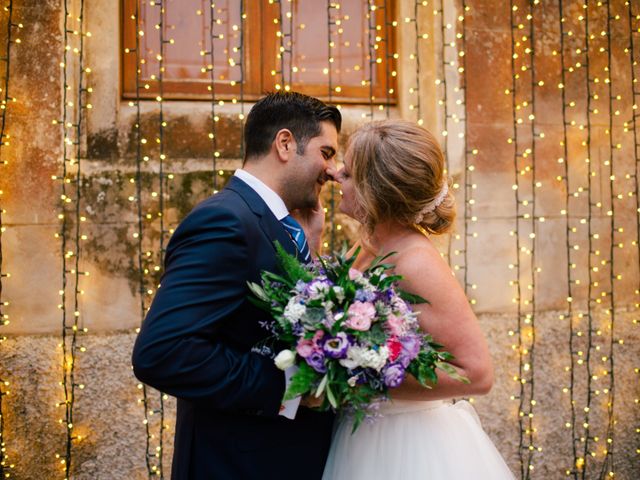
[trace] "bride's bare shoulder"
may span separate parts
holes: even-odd
[[[409,276],[422,277],[429,272],[429,274],[437,273],[451,275],[451,270],[438,249],[429,238],[420,235],[413,238],[401,249],[397,253],[394,259],[396,268],[396,272],[406,277]]]

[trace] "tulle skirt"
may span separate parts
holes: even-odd
[[[352,436],[352,420],[344,417],[338,421],[324,473],[323,480],[390,480],[395,479],[410,480],[414,479],[433,480],[508,480],[515,479],[494,444],[483,430],[474,408],[467,401],[460,401],[454,404],[442,401],[390,401],[383,404],[380,409],[382,417],[370,422],[364,421]]]

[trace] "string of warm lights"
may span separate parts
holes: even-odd
[[[529,33],[525,34],[525,24],[516,18],[519,7],[514,0],[510,4],[511,42],[511,62],[512,84],[510,92],[512,100],[513,137],[507,141],[514,144],[514,164],[515,182],[513,186],[516,204],[515,230],[511,232],[516,241],[516,263],[509,266],[516,270],[516,279],[510,283],[516,286],[517,296],[514,301],[517,305],[517,329],[509,335],[517,335],[517,343],[511,346],[518,352],[519,362],[518,374],[513,378],[519,384],[519,393],[511,398],[519,400],[518,417],[520,430],[519,435],[519,454],[521,470],[521,478],[527,479],[531,476],[533,468],[534,439],[533,412],[536,402],[534,393],[535,301],[535,276],[538,271],[535,264],[535,236],[536,232],[535,189],[539,186],[535,177],[535,144],[537,135],[535,124],[535,92],[536,86],[534,56],[534,45],[535,39],[533,17],[534,5],[538,4],[537,0],[529,2],[529,11],[526,16]],[[526,127],[524,117],[527,110],[531,137],[529,147],[525,148],[519,132],[519,126]],[[529,74],[531,79],[525,93],[520,93],[519,81],[521,77],[521,71],[523,75]],[[526,288],[530,293],[525,295],[522,284],[525,265],[529,266],[530,278]],[[522,228],[530,228],[529,246],[523,241]],[[521,47],[529,61],[516,62],[520,55],[516,50]],[[519,95],[526,98],[518,103]],[[528,186],[525,178],[527,175],[530,179]],[[529,190],[527,199],[527,186]]]
[[[469,281],[469,259],[468,254],[470,238],[477,238],[477,234],[472,227],[478,218],[473,214],[473,208],[475,204],[474,191],[477,187],[473,180],[473,173],[475,169],[474,157],[478,155],[478,149],[470,146],[468,142],[468,133],[469,129],[467,113],[468,80],[466,62],[467,14],[470,10],[466,0],[462,0],[461,12],[458,18],[460,25],[459,32],[455,35],[461,45],[458,54],[461,63],[458,68],[461,78],[462,99],[461,104],[464,112],[462,120],[464,129],[463,133],[464,183],[464,227],[462,251],[454,250],[455,255],[463,254],[463,265],[454,265],[455,272],[463,268],[463,283],[467,297],[472,305],[476,305],[476,299],[471,296],[471,290],[476,290],[476,285]],[[455,238],[458,242],[462,236],[456,232]],[[455,183],[454,189],[460,188]]]
[[[640,13],[634,14],[632,1],[626,2],[628,11],[629,46],[627,52],[629,56],[631,87],[631,93],[632,107],[630,124],[633,136],[633,145],[634,171],[633,175],[634,185],[634,194],[636,202],[636,237],[633,244],[637,249],[640,245],[640,170],[639,172],[640,158],[639,152],[640,146],[640,139],[638,136],[638,126],[637,119],[640,114],[637,110],[638,108],[638,98],[640,98],[640,89],[637,89],[638,79],[636,72],[637,61],[636,56],[636,50],[637,44],[635,39],[635,35],[640,34]],[[640,454],[640,442],[636,441],[636,454]],[[640,406],[640,398],[636,397],[634,400],[636,406]],[[635,428],[636,435],[640,435],[640,426],[636,425]],[[637,325],[640,323],[638,318],[633,318],[633,325]],[[636,366],[634,369],[635,374],[640,374],[640,367]],[[640,295],[640,285],[635,290],[636,297]],[[637,312],[640,307],[640,302],[636,301],[635,308]],[[639,269],[640,272],[640,255],[638,255]],[[625,123],[625,129],[628,130],[628,123]]]
[[[561,321],[568,320],[569,334],[570,365],[564,368],[569,374],[569,386],[562,390],[569,395],[570,420],[564,425],[572,431],[572,457],[571,466],[566,470],[566,474],[577,478],[575,467],[578,458],[576,424],[576,395],[575,391],[577,350],[576,349],[576,338],[573,323],[583,317],[581,313],[575,318],[573,304],[576,287],[580,285],[580,280],[575,272],[577,264],[574,258],[579,249],[578,240],[573,238],[577,232],[577,228],[571,224],[572,199],[579,196],[580,192],[585,190],[581,187],[573,194],[569,174],[569,151],[568,130],[569,126],[575,126],[576,122],[568,119],[568,109],[575,107],[575,101],[568,101],[567,92],[573,90],[568,87],[568,74],[574,72],[576,67],[570,65],[565,52],[565,37],[574,37],[573,31],[565,29],[565,22],[563,0],[559,0],[559,51],[561,71],[561,80],[558,86],[561,94],[562,106],[562,119],[563,133],[561,143],[563,154],[557,161],[563,165],[564,174],[557,177],[558,181],[563,183],[565,191],[564,209],[560,212],[565,219],[567,266],[567,282],[566,313],[558,315]]]
[[[21,44],[21,39],[13,37],[13,29],[18,30],[22,28],[22,24],[13,22],[13,0],[9,0],[3,9],[3,16],[6,15],[2,24],[6,26],[6,44],[0,61],[4,61],[4,75],[0,89],[2,101],[0,105],[0,167],[5,167],[9,162],[4,154],[6,150],[4,147],[10,144],[10,135],[6,133],[7,127],[6,117],[9,103],[16,100],[9,95],[10,65],[11,52],[13,44]],[[4,424],[4,412],[3,397],[11,394],[9,389],[10,383],[7,379],[0,378],[0,478],[11,478],[11,471],[14,467],[9,458],[7,451]],[[6,211],[0,202],[0,327],[7,325],[10,321],[7,309],[10,303],[2,298],[3,279],[10,278],[10,272],[3,271],[2,236],[6,229],[2,222],[2,216]],[[5,336],[0,332],[0,344],[6,340]],[[0,201],[4,191],[0,190]]]
[[[419,22],[421,7],[428,6],[428,0],[416,0],[414,4],[413,18],[409,17],[405,17],[405,23],[414,23],[415,41],[414,52],[410,55],[410,59],[415,61],[415,86],[409,88],[409,94],[415,94],[415,100],[409,102],[409,110],[416,110],[416,120],[418,124],[422,126],[424,122],[422,107],[420,83],[421,79],[421,75],[420,50],[421,52],[420,40],[429,38],[429,33],[420,33],[420,20]]]
[[[440,40],[439,44],[440,50],[440,57],[439,74],[435,81],[435,83],[438,88],[438,105],[440,106],[442,114],[442,125],[440,133],[441,137],[440,142],[444,156],[445,162],[445,175],[450,171],[449,150],[449,125],[452,117],[449,110],[449,97],[447,77],[447,67],[450,65],[456,67],[454,62],[449,63],[447,60],[449,47],[456,46],[455,42],[451,43],[447,41],[447,30],[451,29],[451,25],[445,23],[445,0],[440,0],[440,4],[438,8],[434,8],[433,12],[435,16],[439,18]],[[449,234],[447,237],[446,256],[446,260],[450,265],[452,262],[452,257],[453,239]]]
[[[374,74],[376,67],[378,43],[377,39],[376,18],[375,12],[377,8],[376,4],[376,0],[367,0],[367,11],[366,15],[367,23],[367,44],[368,76],[366,81],[366,85],[369,90],[368,98],[369,110],[369,114],[363,114],[363,117],[368,118],[370,121],[374,120],[375,101],[374,88]]]
[[[384,0],[383,8],[384,10],[384,36],[381,40],[385,46],[385,92],[386,96],[384,106],[380,106],[380,108],[384,108],[386,118],[389,118],[390,114],[392,96],[395,91],[392,82],[395,70],[394,66],[394,62],[398,57],[397,53],[391,51],[391,41],[394,36],[393,33],[393,29],[397,27],[397,22],[394,18],[394,13],[392,10],[392,5],[391,0]]]
[[[327,61],[327,67],[323,72],[327,77],[327,95],[329,104],[333,104],[333,70],[332,65],[334,61],[333,54],[333,49],[335,44],[334,35],[334,28],[337,24],[336,19],[339,13],[340,5],[330,0],[327,0],[327,6],[326,10],[327,18],[327,50],[328,54]],[[325,213],[327,213],[330,227],[329,242],[324,242],[323,247],[328,249],[330,254],[336,252],[336,230],[337,228],[335,215],[336,203],[336,192],[337,188],[335,182],[330,182],[329,206],[325,208]]]
[[[167,0],[161,0],[154,2],[150,2],[150,6],[157,6],[159,10],[159,20],[155,27],[158,32],[159,52],[156,58],[158,62],[158,72],[157,76],[158,94],[156,100],[158,107],[158,128],[156,142],[158,149],[158,178],[159,190],[158,194],[159,208],[158,214],[159,220],[159,257],[157,266],[158,271],[162,271],[167,240],[172,231],[168,221],[166,203],[169,198],[169,181],[174,178],[174,174],[165,172],[165,162],[167,158],[165,151],[165,129],[167,125],[164,114],[164,99],[165,55],[167,45],[174,43],[173,39],[167,39],[164,32],[168,26],[166,16]],[[158,398],[158,405],[154,408],[149,410],[149,416],[159,415],[156,452],[157,464],[152,466],[152,470],[156,467],[154,473],[161,478],[164,478],[163,450],[165,423],[165,415],[164,402],[168,397],[160,392]],[[151,450],[148,454],[155,454]]]
[[[61,222],[61,231],[54,236],[61,239],[61,302],[58,306],[62,312],[62,363],[63,377],[61,383],[64,393],[64,400],[56,405],[65,408],[64,417],[58,420],[65,430],[65,446],[64,453],[55,454],[65,473],[65,480],[71,476],[73,441],[80,441],[82,436],[74,432],[74,413],[76,389],[83,389],[84,385],[76,379],[76,365],[78,354],[87,350],[84,346],[79,345],[79,334],[88,332],[86,328],[80,328],[80,295],[84,294],[80,287],[80,278],[90,274],[86,271],[80,271],[81,242],[87,239],[86,235],[81,234],[81,224],[87,220],[80,212],[81,190],[81,147],[82,129],[85,118],[84,110],[92,108],[87,98],[92,89],[86,86],[91,69],[84,64],[84,40],[92,35],[84,30],[84,0],[79,3],[77,16],[72,15],[69,6],[69,1],[64,1],[64,48],[63,59],[60,65],[63,73],[63,98],[62,119],[52,122],[61,126],[63,139],[63,150],[62,173],[52,179],[61,182],[61,205],[58,217]],[[73,304],[73,314],[69,312],[68,302]],[[76,89],[73,96],[72,89],[76,81]],[[70,58],[72,52],[75,56]]]
[[[595,215],[595,207],[599,208],[600,204],[596,205],[594,195],[594,186],[597,173],[594,169],[592,141],[592,114],[598,114],[597,108],[592,107],[594,99],[597,99],[597,94],[592,94],[592,83],[595,83],[592,73],[590,54],[591,41],[596,36],[590,33],[590,22],[589,1],[584,0],[585,42],[585,76],[587,103],[586,113],[587,125],[586,135],[587,161],[589,167],[587,192],[589,200],[588,219],[588,236],[589,270],[587,308],[587,318],[586,353],[583,363],[586,369],[586,386],[585,390],[586,398],[582,425],[584,430],[579,439],[583,444],[582,456],[576,460],[576,466],[580,474],[580,478],[585,479],[588,469],[589,459],[595,456],[595,452],[589,450],[591,438],[589,425],[593,399],[593,374],[591,368],[591,357],[595,355],[595,342],[593,337],[595,320],[594,303],[599,305],[600,299],[595,295],[594,290],[599,284],[594,278],[594,274],[598,272],[599,266],[594,261],[594,257],[599,255],[599,250],[594,250],[596,241],[600,235],[592,230],[594,226],[592,220]],[[578,330],[577,335],[582,336],[582,332]]]
[[[616,196],[614,185],[616,179],[615,158],[614,127],[613,118],[621,113],[614,106],[614,101],[622,99],[613,95],[613,80],[612,45],[611,41],[612,31],[611,21],[620,19],[619,14],[612,18],[611,2],[607,0],[605,4],[606,8],[606,43],[607,63],[605,69],[605,82],[608,92],[608,127],[609,159],[604,164],[608,168],[610,209],[607,213],[610,219],[609,240],[609,258],[606,260],[609,266],[609,290],[607,294],[609,301],[609,308],[605,310],[608,320],[604,330],[608,332],[608,354],[600,358],[603,363],[602,377],[608,378],[608,385],[603,389],[607,397],[607,424],[605,436],[606,440],[600,478],[612,477],[616,474],[613,460],[614,446],[614,415],[615,395],[614,356],[616,305],[615,282],[623,277],[616,274],[615,256],[614,249],[623,247],[622,239],[618,242],[616,238],[616,233],[623,234],[623,227],[616,227],[615,206],[617,199],[623,200],[623,195]]]
[[[281,90],[290,91],[291,89],[294,68],[293,63],[293,12],[291,8],[291,0],[269,0],[269,4],[278,3],[278,17],[274,18],[274,22],[278,27],[276,34],[278,38],[279,46],[277,55],[278,65],[278,70],[272,71],[272,76],[276,77],[275,90]],[[286,16],[289,31],[285,31],[285,18]],[[287,2],[288,6],[283,5],[283,1]],[[284,57],[288,56],[288,62]],[[288,73],[288,81],[285,74]]]
[[[216,112],[215,71],[215,43],[216,39],[224,40],[224,34],[215,35],[215,25],[222,20],[217,19],[215,3],[210,2],[209,33],[209,47],[207,51],[202,51],[200,55],[204,56],[208,55],[209,61],[208,65],[202,68],[203,73],[209,72],[210,78],[210,83],[208,87],[210,94],[211,111],[210,118],[210,128],[209,137],[212,143],[212,164],[213,186],[213,194],[217,193],[219,189],[218,180],[219,175],[217,165],[217,160],[220,156],[217,141],[217,131],[216,126],[219,121],[219,117]]]
[[[139,293],[140,321],[143,321],[148,310],[148,305],[153,290],[149,289],[146,277],[150,275],[151,251],[144,252],[143,241],[145,237],[144,219],[148,221],[152,219],[151,213],[143,214],[142,184],[143,180],[143,162],[149,162],[149,155],[142,155],[142,146],[148,142],[142,135],[141,128],[140,92],[141,88],[141,67],[143,63],[141,56],[141,48],[140,37],[144,35],[144,30],[141,29],[139,2],[135,2],[135,11],[129,19],[135,26],[135,48],[125,48],[125,54],[135,54],[135,90],[136,98],[128,103],[135,108],[136,113],[134,126],[135,136],[136,158],[136,175],[129,180],[135,184],[136,196],[130,200],[135,200],[137,217],[137,231],[132,234],[136,240]],[[154,475],[159,468],[151,461],[156,458],[152,451],[152,435],[149,422],[150,418],[150,389],[140,382],[137,386],[141,391],[143,396],[137,400],[143,406],[145,431],[146,435],[145,444],[146,448],[145,461],[149,476]],[[145,88],[150,87],[146,83]]]
[[[448,49],[451,45],[447,42],[447,27],[445,24],[445,0],[440,0],[440,4],[439,8],[434,9],[434,15],[439,17],[439,25],[441,37],[440,46],[440,66],[439,78],[435,80],[436,85],[441,87],[439,90],[440,93],[438,103],[442,111],[442,117],[441,144],[447,171],[450,169],[448,156],[449,150],[449,127],[450,115],[448,101],[447,74],[447,53]],[[451,28],[451,24],[447,26]],[[455,47],[455,43],[452,45]]]

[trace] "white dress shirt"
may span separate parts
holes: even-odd
[[[237,169],[234,175],[243,181],[259,195],[277,219],[280,221],[287,216],[289,212],[284,202],[279,195],[260,180],[246,171],[241,169]],[[282,403],[279,414],[280,415],[290,419],[294,419],[301,399],[299,396],[294,399],[289,400]],[[284,371],[286,386],[288,388],[292,376],[297,370],[297,366],[293,366]]]

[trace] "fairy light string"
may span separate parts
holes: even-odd
[[[615,107],[614,103],[617,99],[613,94],[613,72],[611,35],[612,31],[611,20],[619,20],[620,16],[612,17],[611,2],[606,0],[606,30],[605,34],[606,42],[607,63],[605,69],[605,82],[607,86],[608,106],[608,129],[609,157],[605,164],[608,168],[610,209],[607,213],[610,219],[609,257],[606,261],[609,266],[609,291],[605,293],[609,300],[609,309],[605,310],[608,318],[607,326],[609,354],[601,357],[603,364],[602,376],[608,379],[608,386],[603,390],[607,397],[607,412],[606,443],[600,478],[613,477],[615,473],[613,457],[614,449],[614,413],[615,391],[614,366],[615,323],[616,315],[616,305],[615,284],[617,279],[621,279],[622,275],[616,276],[615,259],[615,248],[623,248],[622,240],[618,243],[616,233],[623,234],[623,227],[616,227],[615,205],[618,198],[615,193],[616,172],[614,168],[615,160],[614,127],[613,118],[620,113]]]
[[[450,118],[447,73],[449,63],[447,60],[448,54],[448,50],[451,45],[447,41],[447,27],[445,24],[445,0],[440,0],[439,7],[433,10],[434,15],[439,18],[440,42],[439,41],[440,55],[439,74],[435,81],[436,86],[438,90],[438,102],[442,117],[441,122],[440,141],[445,161],[445,175],[450,172],[449,149],[449,129]],[[448,234],[446,241],[446,262],[452,264],[452,258],[453,238]],[[448,25],[449,29],[452,26]]]
[[[279,46],[277,57],[279,69],[272,71],[272,76],[276,77],[275,90],[281,90],[290,91],[293,79],[293,11],[291,7],[291,0],[269,0],[269,4],[278,3],[278,17],[273,20],[278,27],[276,34],[278,38]],[[287,31],[285,31],[285,16],[287,25]],[[283,5],[283,1],[287,2],[288,6]]]
[[[129,102],[129,106],[135,107],[135,120],[134,129],[135,135],[136,169],[134,178],[130,178],[130,182],[135,184],[135,197],[129,199],[135,201],[137,218],[137,230],[132,234],[136,241],[137,257],[140,324],[144,321],[153,291],[150,287],[148,278],[154,269],[152,265],[152,252],[143,248],[146,233],[145,222],[150,223],[153,218],[151,211],[144,213],[143,192],[142,187],[144,174],[147,173],[145,165],[150,159],[149,155],[143,155],[143,145],[147,145],[147,139],[143,137],[141,122],[141,88],[148,89],[150,85],[146,83],[143,87],[141,76],[144,63],[141,53],[142,48],[140,39],[144,36],[144,30],[140,13],[139,2],[135,2],[135,10],[129,19],[134,24],[135,38],[134,48],[125,48],[125,54],[135,56],[135,99]],[[153,435],[151,430],[150,421],[151,389],[142,383],[138,383],[137,388],[141,391],[142,397],[137,399],[143,408],[143,424],[145,428],[145,462],[149,478],[157,473],[158,467],[154,462],[157,458],[153,451]],[[139,332],[139,327],[135,332]]]
[[[170,197],[169,182],[175,176],[171,173],[166,173],[165,132],[166,122],[164,112],[164,88],[166,48],[168,44],[174,44],[173,39],[166,39],[167,19],[167,10],[168,0],[162,0],[149,3],[159,8],[159,20],[156,28],[158,32],[159,52],[157,56],[158,66],[157,82],[158,88],[158,95],[156,99],[158,106],[158,128],[156,140],[159,157],[158,161],[159,207],[158,213],[160,230],[159,243],[159,257],[157,266],[160,273],[163,269],[167,238],[173,231],[168,224],[166,203]],[[158,391],[156,408],[151,408],[148,416],[159,415],[157,439],[158,444],[155,449],[155,454],[152,449],[148,454],[155,455],[158,464],[151,466],[154,473],[162,479],[164,475],[164,464],[163,466],[165,417],[164,401],[168,397]]]
[[[393,37],[393,31],[397,26],[397,21],[393,19],[392,5],[391,0],[384,0],[383,6],[384,14],[384,36],[381,41],[384,43],[385,49],[385,101],[384,105],[380,105],[379,109],[384,109],[386,119],[390,117],[391,102],[392,96],[395,92],[392,81],[396,73],[395,66],[395,61],[398,57],[397,53],[391,51],[391,40]]]
[[[456,35],[460,45],[459,55],[460,61],[458,69],[461,78],[462,106],[464,113],[462,118],[463,124],[463,139],[464,149],[463,153],[464,165],[464,229],[462,250],[453,250],[456,255],[462,254],[463,260],[463,265],[454,264],[454,271],[463,270],[463,283],[466,295],[472,305],[476,305],[476,299],[471,296],[471,290],[476,290],[476,285],[470,282],[469,275],[469,239],[478,237],[472,225],[477,221],[477,217],[473,214],[474,198],[474,191],[477,187],[473,180],[473,173],[475,169],[474,157],[478,155],[478,149],[470,146],[468,140],[469,127],[467,113],[468,81],[466,60],[467,14],[470,10],[466,0],[462,0],[461,7],[461,12],[458,18],[460,25],[459,31]],[[460,234],[456,234],[456,240],[460,240]]]
[[[80,277],[88,276],[90,272],[80,270],[81,244],[87,237],[81,233],[81,224],[87,220],[80,212],[81,192],[81,146],[82,130],[85,119],[85,110],[92,107],[88,100],[91,88],[86,86],[86,78],[92,70],[84,65],[84,39],[91,36],[90,32],[84,32],[84,0],[77,4],[78,12],[77,16],[72,15],[67,0],[64,4],[64,23],[63,32],[64,50],[61,64],[63,79],[63,95],[62,120],[53,120],[53,124],[60,124],[63,138],[63,150],[62,173],[53,176],[52,180],[61,182],[61,205],[58,217],[61,222],[61,231],[55,235],[61,242],[61,256],[62,262],[61,279],[62,287],[60,291],[61,302],[58,306],[62,312],[62,365],[63,377],[61,383],[64,393],[64,400],[58,403],[57,407],[65,407],[64,417],[58,420],[65,430],[65,444],[64,453],[55,454],[63,469],[66,479],[70,477],[74,442],[81,441],[83,436],[74,433],[74,411],[76,395],[76,389],[83,389],[84,385],[77,380],[75,367],[79,353],[86,351],[86,347],[79,345],[79,334],[88,332],[86,328],[80,328],[80,295],[84,294],[80,287]],[[69,312],[68,302],[73,305],[73,312]],[[76,90],[72,94],[73,82],[76,82]],[[69,57],[73,53],[75,57]]]
[[[3,9],[3,25],[6,25],[6,43],[0,61],[4,61],[4,75],[0,89],[2,101],[0,108],[0,167],[4,167],[9,164],[5,154],[6,148],[10,143],[10,135],[6,133],[7,129],[7,110],[10,102],[17,100],[9,95],[9,89],[11,66],[11,52],[14,44],[21,44],[21,39],[12,35],[15,29],[17,35],[23,26],[20,22],[15,24],[13,14],[13,0],[9,0]],[[7,449],[4,421],[4,410],[3,397],[10,395],[10,382],[5,378],[0,378],[0,478],[11,478],[14,465],[10,461]],[[3,270],[2,236],[6,229],[2,222],[2,215],[7,213],[0,202],[0,327],[8,325],[10,320],[7,308],[11,302],[3,300],[2,293],[3,281],[10,277],[10,273]],[[0,333],[0,345],[7,339]],[[0,190],[0,201],[2,198],[3,191]]]
[[[527,288],[530,292],[530,300],[524,304],[529,306],[530,313],[525,316],[524,322],[526,326],[525,330],[520,332],[524,339],[523,344],[527,346],[522,359],[520,406],[521,417],[525,420],[524,425],[525,443],[521,447],[525,452],[527,471],[526,478],[530,478],[533,468],[533,455],[536,450],[540,452],[540,447],[536,448],[534,434],[537,430],[534,425],[533,419],[536,402],[535,397],[535,379],[536,313],[536,275],[541,271],[536,262],[536,253],[537,221],[543,222],[545,218],[537,216],[536,205],[537,207],[536,189],[543,185],[536,179],[536,149],[538,138],[544,138],[544,132],[538,132],[536,120],[536,104],[537,88],[544,86],[544,82],[537,80],[535,65],[535,41],[534,10],[539,0],[528,1],[529,11],[527,15],[529,34],[528,39],[522,38],[523,42],[528,41],[530,46],[524,50],[528,55],[528,59],[530,74],[530,113],[528,117],[530,128],[530,149],[522,154],[523,159],[530,157],[529,166],[531,204],[529,222],[530,250],[526,252],[529,256],[530,282]],[[528,382],[524,383],[522,378],[527,378]],[[527,200],[522,202],[527,207]],[[524,64],[520,70],[525,71]],[[523,220],[527,220],[526,213]]]
[[[422,8],[428,6],[428,0],[416,0],[414,4],[413,13],[413,17],[407,17],[404,19],[405,23],[414,23],[414,50],[409,56],[410,59],[415,61],[415,85],[409,88],[409,93],[413,96],[413,100],[409,100],[409,111],[416,111],[416,122],[422,126],[424,122],[422,107],[421,91],[420,84],[422,71],[420,60],[421,44],[420,40],[429,38],[429,33],[420,33],[420,15]]]
[[[362,115],[370,120],[374,120],[375,99],[373,87],[374,85],[374,74],[376,67],[376,51],[378,46],[376,40],[376,29],[375,12],[377,8],[375,0],[367,0],[367,11],[366,16],[368,28],[367,29],[367,44],[368,76],[366,82],[369,92],[368,96],[369,112],[370,113]]]
[[[533,13],[537,0],[528,3],[528,35],[525,34],[525,25],[519,18],[518,12],[519,8],[515,1],[511,0],[510,5],[511,36],[512,106],[513,136],[508,141],[514,144],[514,160],[515,182],[513,189],[515,194],[516,208],[515,231],[511,232],[516,241],[516,263],[510,266],[516,271],[516,280],[511,283],[516,286],[517,296],[514,301],[517,305],[517,331],[509,333],[517,336],[517,344],[512,346],[518,353],[519,359],[518,374],[513,378],[519,385],[519,395],[511,397],[519,401],[518,418],[520,430],[519,439],[519,454],[522,479],[529,479],[533,470],[534,437],[533,412],[536,402],[534,398],[534,365],[535,327],[535,276],[538,270],[535,265],[535,237],[536,231],[535,190],[538,186],[535,177],[535,143],[537,135],[535,125],[535,90],[536,84],[534,58],[534,34]],[[519,134],[519,126],[526,127],[524,117],[529,110],[528,118],[531,137],[530,146],[525,148]],[[529,293],[525,295],[522,286],[523,263],[529,263],[530,282],[526,287]],[[525,94],[521,93],[518,84],[522,74],[526,75],[528,71],[531,79]],[[529,226],[529,243],[523,242],[522,229]],[[516,61],[520,56],[517,50],[520,46],[528,60]],[[519,98],[527,94],[526,99],[518,103]],[[530,177],[529,186],[523,177]],[[529,191],[529,198],[527,198],[527,186]]]
[[[591,439],[590,432],[590,414],[592,407],[593,380],[591,366],[591,359],[595,347],[593,335],[594,331],[594,304],[599,300],[595,295],[594,288],[598,285],[594,278],[594,273],[598,271],[598,266],[594,257],[600,254],[595,251],[596,244],[594,240],[599,234],[594,233],[592,220],[596,213],[595,209],[596,205],[593,191],[594,179],[596,175],[592,159],[592,113],[598,113],[593,104],[592,84],[593,82],[590,55],[591,40],[589,2],[584,0],[585,42],[585,77],[587,104],[586,109],[586,120],[587,126],[586,137],[587,157],[586,161],[589,167],[588,178],[588,237],[589,267],[587,310],[586,314],[587,320],[586,344],[583,348],[586,353],[579,361],[586,367],[586,383],[585,394],[586,398],[580,440],[583,444],[582,451],[582,456],[576,459],[576,465],[581,479],[585,480],[591,453],[589,449]],[[583,332],[579,331],[578,335],[582,336]]]
[[[564,209],[560,212],[565,219],[565,229],[566,239],[565,244],[567,256],[567,284],[566,313],[561,314],[559,319],[568,321],[570,364],[565,369],[569,374],[569,386],[562,390],[569,395],[570,420],[564,425],[571,430],[572,462],[565,474],[577,477],[575,467],[578,456],[576,437],[576,416],[577,418],[575,388],[577,355],[575,338],[573,301],[575,296],[575,287],[579,285],[580,281],[574,273],[576,262],[575,256],[579,248],[578,240],[573,238],[578,230],[571,224],[572,198],[578,196],[580,192],[572,193],[572,184],[569,177],[569,161],[568,128],[576,123],[569,120],[567,110],[575,105],[575,101],[568,101],[568,74],[575,71],[573,65],[568,66],[569,59],[566,54],[565,37],[573,35],[573,31],[565,29],[566,18],[564,12],[563,0],[559,0],[559,51],[561,71],[561,81],[558,86],[561,95],[562,107],[562,123],[563,131],[561,144],[563,156],[557,160],[563,165],[563,175],[556,177],[558,181],[563,183],[565,191]]]
[[[640,159],[639,148],[640,150],[640,139],[638,136],[638,126],[637,119],[640,115],[638,111],[638,100],[640,97],[640,88],[638,88],[638,77],[636,73],[637,62],[636,55],[636,51],[637,45],[635,36],[640,34],[640,13],[634,13],[632,0],[625,3],[628,8],[629,47],[628,47],[630,71],[632,108],[630,121],[624,126],[626,127],[630,122],[633,137],[633,148],[634,170],[633,176],[634,184],[634,194],[636,202],[636,236],[634,244],[637,250],[640,246],[640,175],[639,169]],[[635,289],[636,299],[635,308],[637,312],[640,307],[640,301],[637,299],[640,294],[640,284]],[[640,442],[636,439],[636,454],[640,454]],[[640,398],[636,397],[633,402],[636,406],[640,405]],[[637,438],[640,433],[640,426],[636,425],[635,431]],[[636,326],[639,324],[639,321],[636,316],[631,323]],[[635,365],[634,370],[637,376],[640,372],[640,367]],[[640,272],[640,255],[638,255],[638,269]]]
[[[219,189],[218,179],[219,175],[217,165],[217,161],[220,156],[217,141],[217,125],[219,118],[216,111],[215,72],[215,41],[224,39],[224,34],[215,35],[215,28],[217,16],[216,13],[216,3],[209,2],[210,9],[209,12],[209,41],[208,50],[201,52],[202,56],[208,56],[209,64],[202,68],[203,73],[208,72],[210,76],[208,90],[210,94],[211,113],[210,114],[210,128],[209,137],[211,141],[211,145],[213,185],[213,194],[217,193]]]
[[[323,73],[327,74],[327,95],[329,104],[333,104],[333,70],[332,65],[334,61],[333,54],[333,48],[335,44],[334,37],[334,28],[340,7],[339,4],[330,0],[327,0],[326,8],[327,28],[327,50],[328,54],[327,61],[327,66]],[[329,223],[331,227],[330,231],[329,242],[324,243],[324,248],[330,248],[328,253],[332,254],[337,251],[336,244],[336,229],[337,229],[335,217],[336,201],[336,182],[330,182],[329,207],[325,207],[325,211],[329,216]]]

